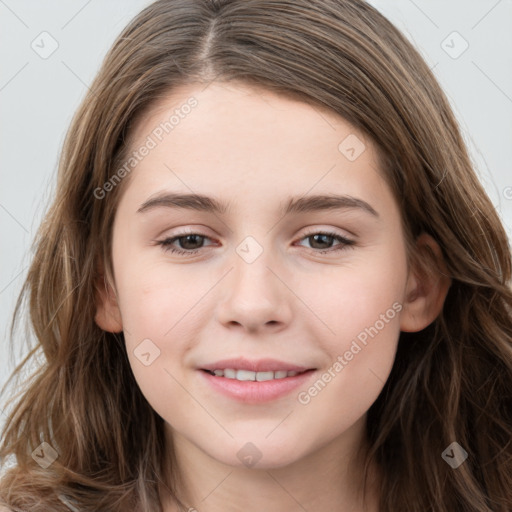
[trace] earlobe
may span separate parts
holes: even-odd
[[[101,329],[108,332],[117,333],[122,332],[123,328],[121,314],[116,295],[112,287],[102,275],[96,287],[96,307],[95,322]]]
[[[406,332],[417,332],[427,327],[438,317],[442,310],[446,296],[452,281],[448,274],[441,249],[437,243],[430,235],[424,233],[416,240],[416,249],[418,256],[418,260],[425,262],[423,268],[411,268],[409,274],[406,287],[402,313],[400,320],[400,330]]]

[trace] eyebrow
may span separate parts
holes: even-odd
[[[327,195],[312,195],[297,197],[290,197],[285,205],[281,210],[281,215],[287,215],[293,213],[308,213],[320,211],[342,209],[359,209],[372,215],[378,218],[379,214],[370,204],[361,199],[346,195],[340,195],[331,194]],[[151,197],[143,203],[137,211],[139,213],[145,212],[160,207],[184,209],[192,210],[211,213],[224,214],[228,211],[230,205],[208,196],[199,194],[184,194],[165,192]]]

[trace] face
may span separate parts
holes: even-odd
[[[175,90],[143,119],[134,133],[131,147],[141,158],[130,174],[117,209],[113,231],[113,260],[115,291],[131,366],[140,389],[156,412],[167,422],[169,433],[215,460],[237,467],[257,459],[259,468],[287,465],[345,437],[365,420],[366,412],[377,398],[391,370],[397,345],[408,276],[405,243],[398,207],[379,170],[376,152],[370,141],[334,113],[242,84],[214,83],[204,89],[204,85],[188,85]],[[179,198],[194,193],[211,199]],[[228,370],[213,376],[205,370]]]

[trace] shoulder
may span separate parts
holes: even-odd
[[[0,512],[11,512],[11,510],[4,506],[0,505]]]

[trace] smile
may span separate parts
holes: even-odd
[[[260,382],[278,379],[282,379],[288,377],[292,377],[305,372],[289,371],[284,370],[257,372],[246,370],[239,370],[229,368],[222,370],[219,369],[215,370],[204,370],[207,372],[218,377],[224,377],[230,379],[235,379],[239,381],[256,381]]]
[[[224,396],[236,401],[247,404],[254,404],[263,403],[286,397],[299,387],[304,387],[313,377],[316,371],[312,369],[298,372],[294,370],[263,371],[259,372],[226,368],[222,370],[203,370],[198,372],[207,386]]]

